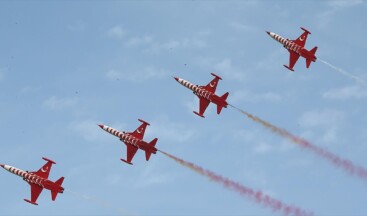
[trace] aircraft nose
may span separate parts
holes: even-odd
[[[179,81],[179,78],[177,77],[172,77],[177,81]]]
[[[270,35],[270,32],[268,31],[265,32],[269,35]]]
[[[97,125],[102,129],[103,129],[104,125],[100,124]]]
[[[0,164],[0,166],[4,168],[5,165],[4,164]]]

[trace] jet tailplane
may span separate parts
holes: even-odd
[[[226,102],[226,100],[229,94],[227,91],[225,94],[224,94],[220,97],[224,103],[224,104],[228,104]],[[224,107],[223,104],[217,104],[217,114],[220,114],[223,107]]]
[[[145,151],[146,157],[146,161],[149,161],[150,157],[152,153],[156,153],[150,150],[151,149],[146,149]],[[150,143],[147,144],[150,146],[155,147],[156,144],[158,140],[158,138],[153,139]]]
[[[51,190],[52,201],[55,201],[57,196],[59,192],[54,190]],[[64,180],[64,177],[62,177],[56,181],[55,184],[59,185],[60,186],[61,186]]]
[[[309,51],[311,55],[311,56],[315,57],[315,61],[316,59],[315,54],[317,50],[318,47],[316,45],[314,48]],[[307,58],[306,61],[306,66],[308,69],[311,63],[312,59]]]

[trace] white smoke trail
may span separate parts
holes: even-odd
[[[326,61],[319,58],[317,58],[317,60],[332,68],[338,72],[350,78],[355,80],[356,81],[360,84],[362,84],[366,86],[366,81],[359,77],[349,73],[340,68],[337,67],[327,62]]]
[[[98,205],[104,208],[109,209],[114,211],[120,215],[124,216],[128,215],[132,216],[136,216],[135,214],[129,213],[125,210],[120,208],[118,208],[107,202],[99,199],[98,198],[86,195],[73,191],[69,189],[66,189],[64,190],[78,197],[86,200],[93,203]]]

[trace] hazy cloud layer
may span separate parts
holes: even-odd
[[[367,89],[363,86],[356,85],[354,86],[347,86],[342,88],[336,89],[332,89],[327,91],[323,93],[322,97],[326,99],[344,100],[351,99],[360,99],[367,98]]]
[[[46,99],[43,103],[43,105],[47,107],[52,110],[61,110],[72,107],[77,104],[78,99],[76,97],[70,98],[59,98],[55,96],[51,96],[50,98]]]

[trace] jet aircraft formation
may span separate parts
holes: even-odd
[[[59,193],[63,193],[64,189],[62,185],[64,177],[59,178],[58,180],[54,182],[48,179],[49,174],[52,166],[55,162],[46,158],[42,158],[48,162],[36,172],[30,172],[21,170],[12,166],[0,164],[1,167],[10,172],[20,177],[30,185],[31,191],[31,199],[24,199],[25,201],[38,206],[37,200],[43,189],[50,190],[52,199],[54,201]],[[138,149],[145,151],[146,161],[149,161],[151,154],[156,154],[157,150],[156,145],[159,138],[154,138],[150,143],[143,140],[146,129],[150,124],[144,120],[138,119],[142,124],[133,132],[121,132],[111,127],[101,124],[97,125],[103,130],[115,136],[126,145],[127,154],[126,159],[122,159],[120,160],[132,166],[132,161]],[[177,82],[189,89],[199,98],[199,111],[192,111],[197,115],[203,118],[206,110],[210,103],[217,105],[217,114],[220,114],[223,108],[227,108],[228,105],[227,100],[229,93],[227,92],[220,96],[215,93],[219,82],[223,78],[213,73],[210,74],[215,77],[206,85],[201,86],[193,84],[181,78],[175,77],[174,78]],[[300,56],[304,57],[306,60],[306,66],[308,69],[311,63],[317,60],[315,54],[317,46],[310,50],[304,48],[308,35],[312,33],[302,27],[300,28],[305,32],[295,40],[288,40],[272,32],[267,32],[267,34],[280,43],[289,51],[290,55],[289,65],[283,65],[290,70],[294,72],[293,68]]]

